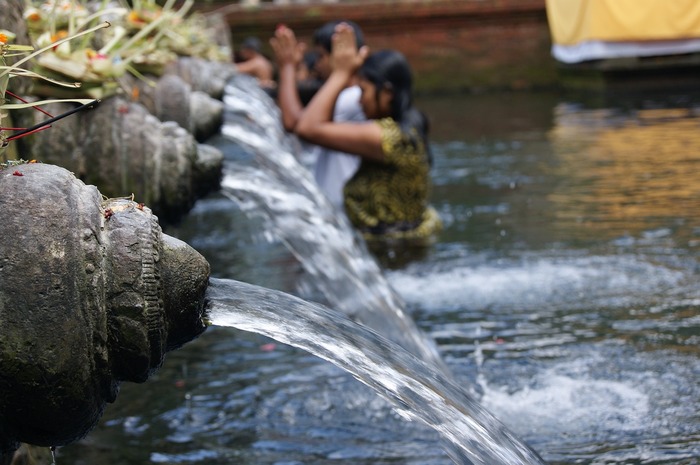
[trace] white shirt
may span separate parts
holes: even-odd
[[[346,182],[354,175],[358,168],[361,160],[359,156],[315,146],[315,151],[317,156],[314,168],[314,177],[320,188],[335,207],[343,209],[343,189]],[[352,86],[343,90],[339,95],[334,108],[333,122],[353,121],[367,121],[359,103],[361,92],[359,86]]]

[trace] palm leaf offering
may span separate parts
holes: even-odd
[[[14,139],[48,128],[52,122],[69,115],[53,116],[40,109],[41,105],[54,102],[57,100],[42,100],[29,102],[11,93],[7,88],[11,77],[16,76],[25,76],[47,81],[58,87],[62,86],[76,89],[81,84],[76,82],[62,82],[24,69],[19,66],[46,50],[42,49],[35,51],[32,46],[11,44],[11,41],[15,38],[15,34],[10,31],[0,30],[0,150],[4,149]],[[37,108],[50,118],[44,123],[31,128],[25,128],[3,127],[3,120],[8,117],[7,110],[20,109],[23,108]],[[80,109],[90,107],[97,103],[93,100],[73,98],[60,100],[81,103]],[[7,64],[6,57],[16,57],[25,56],[11,65]],[[59,47],[62,42],[70,40],[69,36],[55,42]],[[11,95],[20,103],[12,103],[6,97]],[[92,33],[94,30],[87,30],[84,34]],[[8,136],[6,131],[14,131]]]
[[[33,2],[25,11],[24,17],[29,28],[31,40],[36,47],[42,47],[57,43],[62,37],[71,37],[80,32],[100,24],[108,23],[109,27],[101,29],[91,36],[62,43],[37,57],[34,71],[50,78],[60,80],[75,80],[82,84],[77,90],[58,89],[49,81],[35,87],[37,95],[57,97],[76,95],[101,99],[120,92],[119,79],[127,73],[140,77],[147,75],[161,76],[166,65],[176,60],[180,56],[197,56],[208,60],[225,61],[230,60],[230,51],[216,44],[206,26],[206,20],[200,14],[187,15],[195,1],[187,0],[176,10],[173,0],[168,0],[162,7],[153,0],[133,1],[131,6],[124,2],[83,2],[72,0],[52,0],[43,2]]]
[[[40,2],[27,0],[23,15],[29,34],[30,45],[13,44],[15,37],[12,31],[0,30],[0,150],[17,137],[48,128],[49,123],[39,128],[14,128],[10,125],[3,125],[3,118],[8,119],[8,111],[30,107],[38,109],[44,104],[59,101],[80,103],[83,108],[90,108],[100,100],[119,93],[132,96],[132,90],[123,88],[120,79],[129,73],[150,83],[148,76],[161,76],[166,65],[175,61],[180,56],[190,56],[212,61],[229,62],[231,54],[228,47],[219,45],[205,17],[198,14],[187,15],[195,1],[187,0],[178,8],[174,8],[175,0],[168,0],[161,6],[153,0],[133,0],[130,5],[124,1],[106,1],[51,0]],[[12,77],[28,77],[33,79],[31,94],[44,100],[26,101],[9,92],[8,86]],[[62,115],[53,116],[42,110],[53,122]],[[12,66],[5,60],[11,57]]]

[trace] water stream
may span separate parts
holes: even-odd
[[[456,464],[493,465],[497,464],[524,465],[543,464],[539,456],[514,435],[466,393],[456,382],[430,365],[423,362],[378,334],[345,318],[341,314],[280,292],[231,280],[212,280],[206,296],[210,300],[208,315],[213,325],[229,326],[266,335],[278,341],[301,348],[342,368],[372,388],[393,404],[395,409],[407,420],[419,419],[438,431],[447,444],[446,450]]]

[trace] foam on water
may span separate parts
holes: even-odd
[[[532,385],[515,392],[510,392],[505,388],[493,388],[486,386],[481,400],[484,405],[517,431],[537,430],[539,434],[570,436],[578,435],[583,431],[594,431],[604,429],[623,431],[634,431],[642,428],[650,409],[648,395],[629,383],[610,380],[579,378],[568,375],[559,374],[553,369],[539,375]]]
[[[560,361],[543,367],[529,378],[520,377],[517,382],[506,385],[486,379],[489,374],[485,372],[478,377],[483,389],[482,404],[500,418],[509,427],[538,446],[549,451],[551,460],[555,460],[559,455],[569,461],[576,456],[584,463],[622,463],[626,460],[644,457],[651,463],[658,460],[669,460],[666,456],[671,449],[677,455],[678,463],[692,463],[680,461],[697,455],[698,450],[691,438],[698,435],[692,420],[696,415],[695,407],[700,397],[700,386],[689,388],[686,380],[698,375],[700,361],[692,362],[682,355],[636,352],[621,344],[573,347]]]
[[[576,307],[585,295],[585,305],[590,306],[593,299],[598,299],[598,304],[615,301],[619,304],[643,295],[648,296],[681,283],[685,276],[684,272],[646,261],[642,258],[618,256],[613,257],[592,256],[588,257],[546,257],[518,260],[500,260],[495,263],[466,264],[459,261],[445,264],[442,269],[426,272],[416,268],[393,272],[388,275],[390,281],[405,300],[428,312],[449,309],[501,308],[518,309],[547,306],[555,302],[558,306]]]

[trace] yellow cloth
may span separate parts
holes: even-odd
[[[428,205],[428,197],[430,189],[430,167],[428,150],[413,129],[411,134],[406,134],[393,118],[384,118],[375,121],[381,128],[384,159],[380,161],[362,160],[360,167],[351,180],[346,183],[344,190],[346,213],[352,224],[361,231],[366,239],[428,239],[442,228],[442,223],[437,211]]]
[[[548,20],[553,42],[559,45],[572,45],[589,40],[608,41],[632,41],[688,39],[700,37],[700,0],[546,0]]]
[[[378,241],[385,242],[391,240],[395,240],[410,241],[415,244],[422,243],[427,243],[431,242],[435,235],[442,230],[443,224],[438,212],[433,206],[428,206],[423,214],[421,221],[418,227],[407,231],[392,231],[382,234],[372,234],[367,232],[363,232],[363,237],[368,241]]]
[[[381,129],[384,157],[382,161],[363,159],[357,172],[344,186],[345,210],[348,217],[354,226],[361,229],[383,229],[403,224],[407,229],[409,224],[418,224],[421,220],[427,204],[430,187],[430,169],[427,150],[420,138],[414,143],[409,135],[404,133],[398,123],[391,118],[375,120]]]

